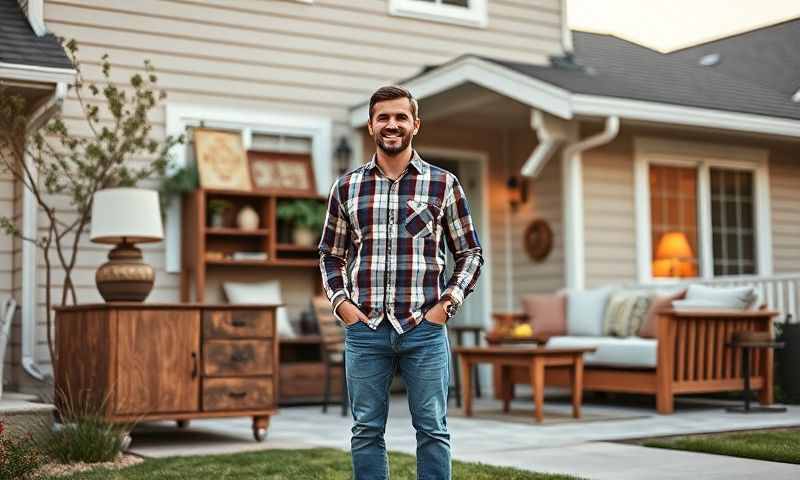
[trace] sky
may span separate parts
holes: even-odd
[[[567,0],[567,13],[571,29],[613,34],[660,51],[667,51],[779,22],[786,19],[800,16],[800,0]]]

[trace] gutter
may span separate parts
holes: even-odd
[[[22,325],[22,356],[21,360],[23,369],[27,374],[38,380],[42,381],[47,378],[35,362],[36,335],[36,318],[37,304],[36,300],[37,280],[37,247],[29,241],[22,241],[22,309],[21,313]],[[26,132],[34,131],[39,128],[61,109],[65,97],[67,93],[67,83],[59,82],[50,98],[33,113],[26,126]],[[35,239],[38,235],[38,206],[35,196],[29,189],[25,188],[23,193],[22,212],[22,234],[26,237]],[[31,159],[26,155],[24,159],[31,169],[33,164]]]
[[[555,153],[562,144],[566,142],[569,136],[569,123],[561,119],[540,110],[533,110],[531,117],[531,126],[537,133],[538,144],[521,169],[521,175],[529,177],[537,178],[549,160]]]
[[[568,289],[582,290],[585,286],[585,274],[584,209],[582,164],[581,153],[593,148],[609,143],[616,137],[619,131],[619,116],[612,115],[606,118],[604,131],[568,145],[564,150],[562,158],[562,176],[564,199],[562,207],[563,211],[565,239],[565,254],[566,284]]]

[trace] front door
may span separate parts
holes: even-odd
[[[482,222],[482,211],[483,197],[481,176],[482,170],[480,162],[471,160],[457,160],[450,158],[443,158],[431,155],[420,154],[428,162],[451,172],[458,178],[467,197],[471,215],[481,241],[487,238],[488,232]],[[467,325],[482,326],[488,317],[487,305],[482,300],[484,285],[488,280],[483,273],[479,278],[476,288],[467,298],[455,317],[448,322],[457,325]],[[448,255],[447,260],[445,278],[450,279],[454,268],[452,255]],[[484,247],[484,256],[487,253]]]

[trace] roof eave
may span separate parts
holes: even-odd
[[[616,115],[623,119],[648,121],[676,125],[715,128],[744,132],[761,133],[793,137],[800,137],[800,120],[747,113],[727,111],[653,102],[611,97],[580,94],[575,94],[571,96],[573,115],[599,116],[604,117]]]
[[[400,83],[405,88],[411,91],[418,100],[432,96],[465,83],[473,83],[537,109],[550,113],[558,117],[568,119],[572,118],[569,96],[569,92],[561,88],[496,64],[475,57],[467,56],[455,61]],[[364,102],[350,109],[350,122],[352,127],[363,127],[368,121],[369,102]]]
[[[9,79],[21,81],[25,81],[47,83],[71,83],[74,81],[77,71],[71,68],[61,68],[40,66],[8,63],[0,62],[0,79]]]

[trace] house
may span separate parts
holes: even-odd
[[[368,159],[372,149],[365,127],[369,94],[381,85],[400,82],[420,98],[422,129],[414,144],[427,160],[449,169],[462,178],[488,259],[479,286],[460,313],[462,322],[488,324],[491,311],[517,311],[521,293],[622,283],[652,283],[660,235],[677,230],[686,233],[696,261],[687,266],[708,282],[725,275],[753,275],[766,278],[800,272],[800,252],[791,242],[799,232],[800,168],[795,157],[800,141],[800,105],[776,86],[726,68],[740,48],[726,55],[720,42],[721,62],[707,66],[705,49],[663,54],[612,36],[568,31],[563,0],[301,0],[123,1],[73,0],[20,2],[35,32],[47,32],[78,40],[84,75],[99,80],[101,55],[109,53],[114,79],[122,83],[149,58],[169,98],[153,120],[159,135],[175,134],[197,125],[241,130],[249,145],[263,149],[285,149],[312,154],[318,193],[325,194],[338,173]],[[0,248],[12,266],[0,272],[0,292],[38,292],[23,304],[26,338],[36,338],[35,362],[44,370],[48,364],[41,319],[42,294],[18,244],[4,238]],[[156,287],[148,301],[179,300],[180,209],[168,211],[166,241],[144,248],[146,260],[157,268]],[[93,274],[108,250],[85,240],[75,274],[80,302],[99,301]],[[283,276],[285,300],[293,316],[304,310],[318,272]],[[541,261],[529,260],[522,240],[533,219],[545,220],[553,233],[551,252]],[[5,181],[0,213],[21,210],[21,189]],[[67,122],[77,125],[81,120],[76,99],[68,93],[61,107]],[[336,164],[334,152],[343,139],[353,149],[350,165]],[[527,186],[524,201],[509,203],[510,185]],[[206,301],[220,300],[219,281],[210,283]],[[800,38],[800,21],[786,23],[794,43]],[[178,163],[192,159],[190,146],[175,150]],[[28,378],[17,371],[11,382],[23,386]],[[770,60],[763,67],[781,70],[782,60]],[[17,366],[19,341],[16,337],[11,360]],[[781,55],[795,54],[780,38]],[[678,212],[676,219],[660,214]],[[1,0],[6,9],[15,1]]]

